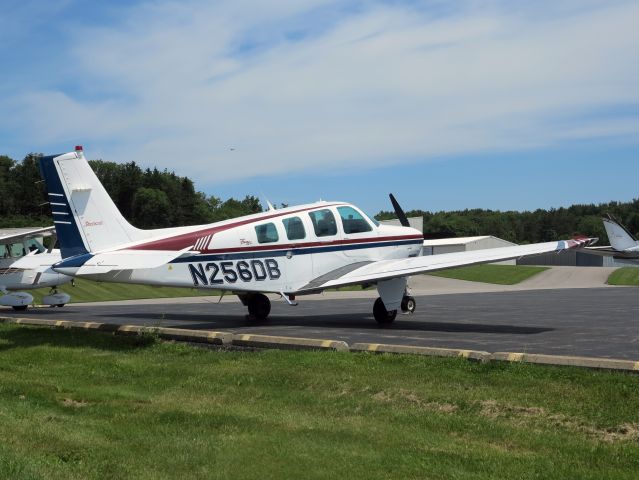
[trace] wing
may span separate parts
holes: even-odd
[[[560,252],[570,249],[582,248],[595,242],[598,239],[585,238],[578,239],[480,250],[418,257],[395,260],[384,260],[372,262],[361,262],[344,267],[317,278],[301,288],[298,293],[308,292],[349,285],[353,285],[370,283],[434,271],[469,265],[495,262],[551,252]]]
[[[37,229],[9,229],[0,231],[0,244],[6,244],[15,243],[37,237],[45,236],[55,231],[55,226],[45,227]]]

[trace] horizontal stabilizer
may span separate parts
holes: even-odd
[[[80,276],[85,275],[103,274],[113,271],[140,269],[148,269],[160,267],[184,255],[191,255],[194,253],[188,249],[177,251],[149,250],[129,250],[125,249],[92,255],[91,254],[68,258],[58,263],[53,268],[60,273],[67,273]]]

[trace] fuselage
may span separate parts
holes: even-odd
[[[189,251],[161,267],[153,268],[111,271],[107,273],[87,276],[96,280],[239,291],[294,293],[312,288],[312,282],[320,277],[327,278],[332,274],[368,262],[412,257],[420,254],[423,241],[422,233],[413,228],[381,225],[353,205],[339,202],[319,202],[312,204],[275,210],[208,225],[163,230],[140,242],[120,246],[116,249],[170,251]],[[54,266],[57,272],[73,275],[81,272],[82,259],[69,258]]]

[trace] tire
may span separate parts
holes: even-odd
[[[416,302],[414,297],[410,296],[404,296],[402,300],[401,307],[402,312],[405,313],[411,314],[415,312],[416,306]]]
[[[397,314],[397,310],[388,311],[380,297],[374,302],[373,313],[375,319],[380,325],[384,324],[388,324],[392,323],[395,319]]]
[[[249,314],[257,319],[262,320],[266,319],[270,313],[271,307],[270,301],[266,295],[262,294],[256,294],[250,296],[247,301]]]
[[[12,308],[17,311],[22,311],[27,310],[28,306],[29,305],[23,305],[19,306],[13,306]]]
[[[65,306],[65,304],[59,304],[54,306],[59,307],[60,307],[60,308]]]

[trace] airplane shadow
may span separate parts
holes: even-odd
[[[115,318],[130,319],[148,326],[178,327],[192,329],[236,329],[250,327],[291,327],[327,329],[355,329],[360,330],[444,332],[461,333],[513,334],[522,335],[537,334],[555,330],[547,327],[523,326],[496,324],[442,322],[415,320],[405,320],[400,317],[392,324],[384,326],[378,325],[371,315],[343,314],[295,317],[274,315],[263,321],[250,320],[246,316],[216,315],[207,314],[203,315],[172,313],[157,314],[151,313],[127,313],[106,315],[102,321],[107,322]]]

